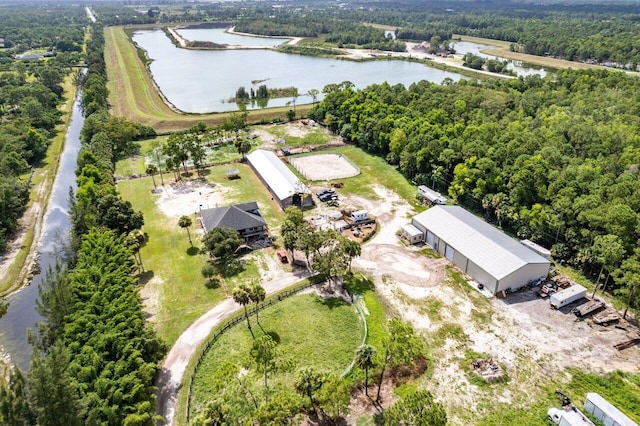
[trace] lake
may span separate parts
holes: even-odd
[[[177,109],[190,113],[220,112],[238,110],[238,105],[228,100],[234,97],[237,89],[242,86],[248,91],[264,83],[269,88],[296,87],[300,95],[295,102],[299,104],[312,102],[311,96],[303,95],[313,88],[321,91],[328,84],[349,80],[358,88],[385,81],[392,85],[400,83],[406,86],[421,80],[439,83],[448,78],[456,82],[464,77],[459,74],[435,69],[419,63],[397,60],[379,60],[367,62],[358,62],[281,53],[265,49],[243,50],[191,50],[177,48],[161,30],[146,30],[134,32],[133,40],[146,51],[151,61],[150,68],[153,78],[163,94]],[[248,39],[243,45],[255,45],[261,37],[249,37],[227,34],[218,29],[218,42],[228,43],[221,34]],[[203,39],[199,32],[203,31],[210,35],[215,33],[208,29],[189,30],[189,39],[198,40]],[[269,100],[267,107],[284,106],[291,102],[291,98]],[[256,109],[260,107],[248,105],[248,109]],[[186,36],[183,29],[179,31]]]
[[[513,71],[517,76],[540,75],[540,77],[544,77],[547,73],[545,69],[541,67],[507,59],[485,54],[481,52],[482,50],[494,48],[496,47],[470,42],[461,41],[457,42],[452,42],[451,46],[455,49],[457,54],[465,55],[465,54],[470,53],[486,59],[494,59],[502,62],[507,61],[507,69]]]

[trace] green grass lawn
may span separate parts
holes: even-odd
[[[150,279],[159,282],[158,311],[155,321],[156,329],[165,342],[171,345],[188,325],[225,297],[223,289],[205,289],[205,280],[201,275],[201,269],[206,260],[206,256],[198,254],[190,255],[188,251],[190,247],[186,233],[177,223],[177,219],[167,217],[159,210],[154,201],[155,197],[150,191],[153,186],[150,178],[120,181],[117,187],[124,199],[130,201],[135,209],[143,212],[145,223],[143,229],[148,236],[148,241],[141,251],[142,260],[147,271],[142,277],[143,284]],[[199,242],[194,237],[194,244],[198,246]]]
[[[188,239],[185,231],[177,225],[177,218],[169,218],[155,205],[156,195],[151,194],[152,180],[148,178],[126,180],[118,182],[118,189],[125,200],[131,201],[134,209],[142,211],[145,219],[144,231],[148,236],[148,241],[141,251],[143,262],[147,273],[140,279],[144,283],[151,279],[159,283],[158,314],[154,320],[158,334],[171,345],[190,324],[225,297],[225,290],[229,292],[240,283],[247,283],[260,278],[259,264],[263,263],[262,257],[270,254],[259,251],[243,256],[242,261],[243,269],[237,273],[224,277],[225,285],[218,289],[208,289],[204,287],[205,280],[201,275],[201,269],[207,259],[206,255],[190,253]],[[226,205],[250,201],[257,201],[262,214],[271,229],[277,230],[284,216],[283,212],[247,165],[243,164],[233,164],[240,172],[241,178],[229,181],[226,177],[226,169],[230,166],[217,166],[209,169],[206,178],[211,183],[224,186]],[[165,184],[173,183],[173,177],[165,176]],[[199,238],[193,237],[194,246],[201,246]],[[196,225],[195,219],[192,234]]]
[[[298,368],[312,366],[319,370],[339,375],[350,364],[361,341],[364,328],[354,306],[339,299],[324,300],[314,294],[305,294],[291,297],[260,312],[260,322],[266,333],[276,333],[279,340],[280,357],[286,360],[287,368],[269,379],[270,387],[274,387],[279,384],[292,388]],[[194,379],[192,391],[192,413],[198,413],[211,397],[210,388],[211,372],[226,362],[230,361],[240,365],[248,365],[249,353],[252,343],[252,339],[244,321],[239,323],[221,336],[206,354]],[[248,372],[248,381],[257,391],[257,395],[262,395],[262,375],[252,368]],[[255,316],[251,320],[257,337],[263,334],[259,327],[255,327]]]
[[[275,126],[265,129],[276,137],[285,139],[285,144],[291,147],[297,147],[307,145],[323,145],[329,142],[332,136],[326,132],[324,128],[318,126],[309,128],[307,134],[303,137],[289,135],[286,131],[286,127],[282,126]]]

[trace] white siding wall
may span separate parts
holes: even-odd
[[[483,284],[490,291],[494,292],[496,286],[497,280],[487,272],[482,269],[477,265],[471,261],[468,261],[466,273],[479,283]]]
[[[500,280],[497,292],[508,289],[506,288],[516,289],[526,285],[530,282],[546,277],[549,271],[549,264],[528,264],[526,265]]]

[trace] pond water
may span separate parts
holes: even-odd
[[[290,39],[288,38],[274,38],[247,36],[225,32],[225,28],[214,28],[200,29],[202,28],[192,29],[183,28],[176,30],[182,37],[190,41],[207,41],[222,44],[241,46],[274,46],[282,44]]]
[[[439,83],[448,78],[456,82],[464,77],[460,74],[438,70],[422,64],[400,60],[379,60],[367,62],[357,62],[281,53],[265,49],[249,50],[191,50],[176,48],[161,30],[136,31],[132,39],[144,49],[152,60],[150,67],[153,78],[165,97],[179,110],[191,113],[219,112],[237,110],[239,105],[228,100],[234,97],[237,89],[242,86],[248,91],[264,83],[269,88],[296,87],[300,95],[296,100],[297,104],[312,103],[312,97],[305,95],[310,89],[322,90],[327,84],[349,80],[359,89],[375,83],[387,82],[392,85],[400,83],[406,86],[421,80]],[[248,110],[264,107],[284,106],[292,102],[292,98],[270,99],[266,105],[248,105]],[[246,37],[251,40],[245,44],[254,44],[253,37]],[[196,34],[190,37],[196,39],[202,38]],[[209,31],[199,29],[191,31]]]
[[[496,47],[470,42],[460,41],[451,43],[451,46],[455,49],[457,54],[465,55],[465,54],[470,53],[486,59],[493,59],[507,62],[507,69],[511,70],[518,76],[539,75],[544,78],[548,71],[541,67],[507,59],[485,54],[480,51],[487,49],[495,48]]]
[[[23,371],[28,369],[30,361],[31,346],[27,341],[27,328],[35,329],[35,324],[43,319],[36,310],[36,301],[39,295],[38,286],[46,275],[48,268],[54,266],[58,257],[56,253],[67,239],[71,228],[69,209],[69,188],[76,189],[76,180],[75,171],[78,152],[80,148],[80,132],[84,123],[80,102],[81,90],[78,91],[66,137],[65,146],[61,156],[59,166],[48,204],[48,209],[43,223],[42,236],[38,249],[39,255],[39,264],[41,272],[34,277],[31,285],[25,287],[8,297],[9,309],[6,315],[0,319],[0,351],[8,354],[11,361],[19,366]]]

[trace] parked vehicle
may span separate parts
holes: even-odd
[[[279,260],[283,263],[288,263],[288,258],[286,252],[282,251],[279,251],[276,253]]]
[[[555,424],[561,426],[596,426],[588,418],[573,405],[569,405],[561,409],[555,408],[550,408],[547,413],[548,418]]]
[[[572,286],[562,290],[555,293],[550,296],[550,303],[552,308],[559,309],[571,303],[581,299],[585,297],[587,293],[587,289],[578,284]]]
[[[556,390],[556,394],[561,398],[562,404],[562,409],[554,408],[550,408],[547,413],[549,420],[555,424],[561,426],[595,426],[584,414],[573,405],[569,398],[560,391]]]

